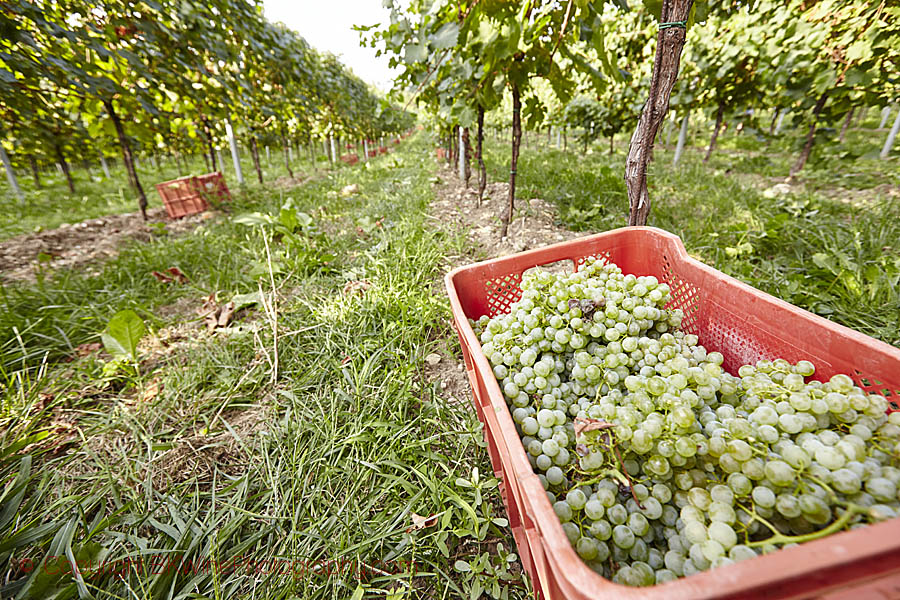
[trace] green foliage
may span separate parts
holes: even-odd
[[[101,336],[105,350],[115,358],[127,358],[133,361],[137,361],[137,345],[146,332],[146,328],[142,319],[132,310],[127,309],[118,312],[111,318]]]
[[[248,0],[225,0],[189,5],[173,0],[152,3],[108,2],[101,9],[86,1],[48,6],[24,0],[0,15],[4,35],[0,43],[0,115],[3,121],[0,140],[11,152],[16,168],[38,168],[52,163],[94,162],[112,140],[150,161],[162,152],[180,157],[198,152],[211,153],[224,143],[225,123],[231,121],[248,144],[285,143],[331,135],[354,139],[397,133],[411,127],[413,116],[385,102],[330,54],[317,53],[298,34],[263,19],[260,5]],[[125,138],[119,138],[111,120],[115,112],[125,124]]]

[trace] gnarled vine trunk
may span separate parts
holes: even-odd
[[[258,178],[259,183],[262,184],[263,182],[263,178],[258,152],[258,148],[257,141],[255,135],[251,134],[250,142],[251,152],[252,157],[254,165]]]
[[[477,157],[479,168],[479,181],[477,206],[480,207],[486,186],[486,169],[483,157],[483,136],[484,114],[484,107],[478,106],[477,129]]]
[[[135,169],[131,152],[124,130],[121,120],[115,110],[111,100],[104,100],[103,103],[114,125],[122,153],[124,165],[131,181],[138,196],[138,202],[143,220],[147,221],[147,199]]]
[[[843,143],[845,138],[846,133],[851,123],[852,118],[854,114],[855,108],[851,108],[848,112],[840,132],[839,141],[841,143]]]
[[[716,144],[717,138],[719,134],[723,119],[725,105],[724,102],[719,102],[716,117],[716,121],[708,149],[703,160],[704,163],[708,163]]]
[[[513,111],[512,118],[512,144],[509,186],[508,205],[502,216],[502,221],[501,238],[507,237],[509,225],[513,217],[516,182],[516,173],[522,133],[521,126],[521,106],[520,93],[517,84],[513,83],[512,88]]]
[[[280,134],[283,150],[283,158],[284,164],[290,178],[292,179],[295,178],[290,165],[289,154],[289,147],[285,136],[282,131]]]
[[[39,171],[36,160],[33,155],[28,157],[31,172],[35,185],[36,189],[42,189]]]
[[[824,107],[825,103],[827,99],[828,91],[824,91],[813,108],[812,115],[812,121],[809,128],[804,146],[795,164],[791,167],[788,180],[794,179],[796,175],[805,165],[810,155],[813,146],[818,117]]]
[[[211,171],[217,171],[217,164],[216,153],[213,146],[212,139],[211,130],[209,126],[208,121],[205,117],[201,117],[202,122],[207,144],[211,165]],[[223,169],[224,171],[224,164]]]
[[[649,97],[643,108],[638,124],[632,138],[626,163],[625,178],[630,208],[628,225],[646,225],[650,209],[650,201],[647,185],[646,171],[656,133],[667,112],[671,93],[678,74],[681,54],[685,42],[686,30],[683,26],[670,26],[660,29],[657,40],[657,48],[653,66]],[[694,0],[664,0],[661,11],[660,23],[679,23],[687,21]]]
[[[66,159],[60,144],[54,143],[54,149],[58,162],[67,182],[67,186],[71,194],[75,194],[76,190],[74,184],[69,165]]]
[[[470,128],[466,127],[462,129],[462,147],[463,156],[462,156],[464,168],[464,185],[466,189],[468,189],[471,175],[471,168],[470,161],[471,155],[469,129]]]

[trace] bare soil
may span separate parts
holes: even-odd
[[[78,268],[111,258],[117,254],[122,243],[127,240],[147,241],[163,232],[171,234],[188,231],[217,213],[211,211],[170,221],[162,207],[148,211],[148,220],[143,222],[139,212],[100,217],[73,224],[65,224],[55,229],[22,235],[0,242],[0,282],[25,281],[35,281],[37,269]]]

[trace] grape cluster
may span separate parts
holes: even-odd
[[[507,314],[471,321],[510,407],[524,447],[570,542],[589,567],[615,582],[637,586],[657,584],[898,515],[900,476],[900,413],[886,414],[888,403],[883,396],[864,393],[847,375],[836,375],[827,382],[808,380],[815,368],[809,361],[764,360],[740,367],[736,377],[722,370],[723,354],[707,351],[694,335],[681,332],[682,311],[665,308],[670,299],[669,287],[652,276],[624,275],[617,265],[589,257],[580,271],[562,275],[535,268],[523,276],[522,297]]]

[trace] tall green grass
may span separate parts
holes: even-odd
[[[144,366],[139,374],[101,379],[102,359],[84,359],[68,366],[18,371],[4,382],[0,468],[9,485],[0,528],[0,562],[9,574],[0,596],[75,598],[86,592],[98,598],[477,598],[485,588],[515,599],[529,596],[510,554],[513,547],[475,415],[465,398],[448,402],[423,371],[423,357],[451,339],[447,301],[436,292],[448,253],[463,253],[465,239],[426,226],[424,213],[431,196],[428,169],[422,169],[423,144],[364,166],[339,171],[302,187],[244,198],[241,210],[271,215],[280,225],[246,225],[227,219],[210,224],[206,232],[158,242],[198,285],[198,290],[278,288],[277,324],[260,308],[241,321],[244,333],[189,334],[181,349]],[[69,301],[95,305],[84,316],[94,331],[115,307],[143,305],[148,319],[153,307],[181,293],[143,280],[143,271],[155,265],[154,243],[129,250],[98,277],[96,287],[78,287]],[[309,215],[313,222],[292,232],[280,218],[282,207]],[[359,183],[361,193],[344,198],[338,191],[349,183]],[[62,310],[47,321],[69,327]],[[418,530],[413,516],[435,517]],[[29,446],[28,437],[42,432],[49,436]],[[83,564],[80,582],[70,565]],[[355,290],[345,286],[354,280],[367,282]],[[74,421],[70,430],[57,422]]]

